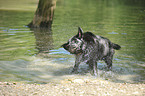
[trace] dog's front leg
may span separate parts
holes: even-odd
[[[80,62],[75,61],[75,63],[72,73],[77,73],[77,72]]]
[[[76,56],[75,64],[73,69],[72,73],[77,73],[78,68],[80,63],[81,63],[81,59],[80,61],[81,57],[80,56]]]
[[[92,72],[91,73],[93,72],[93,75],[97,76],[98,72],[97,71],[97,61],[95,59],[91,59],[86,63],[89,64],[89,68],[90,68]]]
[[[97,61],[95,60],[93,60],[93,73],[96,77],[98,75],[97,66]]]

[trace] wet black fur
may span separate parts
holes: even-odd
[[[119,50],[121,47],[117,44],[113,43],[108,39],[104,37],[96,35],[92,34],[94,33],[88,32],[83,33],[83,31],[79,26],[78,30],[78,34],[69,39],[70,40],[66,43],[62,45],[63,48],[68,51],[72,54],[74,54],[76,58],[74,67],[72,72],[77,72],[78,67],[81,62],[87,62],[85,63],[89,64],[90,69],[92,69],[95,76],[96,74],[97,76],[97,61],[100,60],[104,60],[106,62],[108,69],[112,69],[112,62],[113,56],[115,52],[114,49]]]

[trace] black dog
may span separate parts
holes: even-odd
[[[76,58],[74,67],[72,72],[77,72],[78,67],[80,63],[85,61],[88,65],[89,64],[90,69],[93,70],[94,75],[97,75],[97,61],[100,60],[104,60],[106,62],[107,66],[107,67],[109,70],[112,69],[112,62],[113,56],[115,52],[114,49],[119,50],[121,47],[117,44],[112,43],[109,39],[106,38],[101,36],[96,35],[92,34],[94,33],[88,32],[83,33],[83,31],[79,26],[78,30],[78,34],[69,39],[70,40],[66,43],[62,45],[63,48],[68,51],[72,54],[74,54]]]

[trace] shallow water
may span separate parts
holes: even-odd
[[[59,0],[61,1],[57,1],[57,6],[55,11],[55,15],[51,31],[44,29],[30,29],[25,26],[32,20],[35,9],[31,10],[22,10],[20,7],[19,11],[12,8],[7,9],[7,10],[0,6],[0,51],[0,81],[10,81],[46,83],[49,82],[58,82],[63,79],[72,78],[99,78],[116,82],[127,82],[131,83],[140,82],[145,82],[145,19],[145,4],[144,0],[137,1],[123,0],[125,1],[119,0],[110,0],[108,3],[108,0],[94,0],[90,1],[86,0],[67,0],[63,1]],[[104,62],[100,61],[98,64],[99,70],[98,77],[92,76],[88,70],[88,66],[82,63],[80,66],[79,73],[77,74],[70,74],[74,64],[74,57],[62,48],[60,46],[64,43],[71,37],[77,33],[77,28],[78,26],[82,27],[84,31],[90,31],[95,34],[103,36],[109,38],[113,42],[121,45],[122,49],[116,52],[114,56],[113,63],[113,71],[106,71],[105,68],[106,66]],[[29,5],[30,6],[34,7],[38,5],[33,3],[27,0],[27,9]]]

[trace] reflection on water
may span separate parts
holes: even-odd
[[[77,33],[77,26],[83,27],[84,31],[90,31],[95,34],[103,36],[109,38],[113,42],[118,44],[122,46],[122,50],[116,51],[113,62],[113,71],[106,71],[106,65],[104,62],[100,61],[98,65],[99,73],[98,78],[109,80],[115,82],[127,82],[131,83],[138,82],[145,82],[145,19],[145,1],[143,0],[135,1],[137,0],[132,0],[132,2],[129,0],[84,0],[62,0],[58,1],[55,13],[54,21],[52,26],[52,30],[40,29],[30,29],[25,26],[31,21],[33,16],[32,12],[28,11],[18,11],[4,10],[0,10],[0,18],[1,16],[0,25],[0,81],[18,81],[44,83],[50,82],[59,81],[66,78],[97,78],[92,76],[89,72],[87,65],[82,63],[79,70],[79,74],[71,74],[72,69],[75,61],[73,56],[60,47],[66,41],[71,37]]]
[[[40,52],[49,52],[49,49],[50,51],[53,47],[53,41],[51,29],[39,28],[34,29],[36,28],[32,29],[34,32],[35,37],[36,41],[36,47],[39,51]]]

